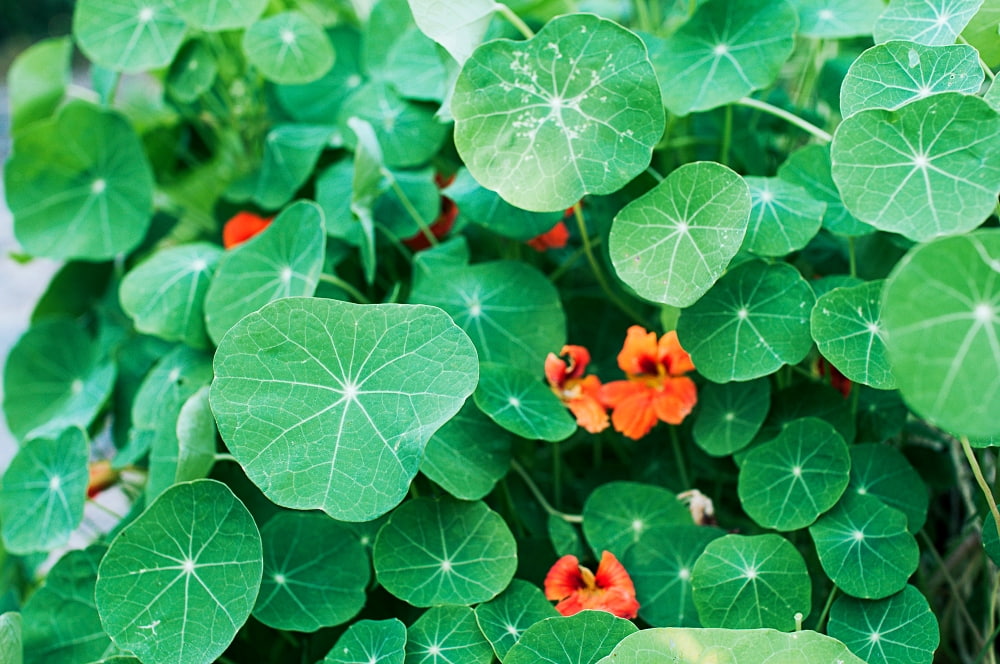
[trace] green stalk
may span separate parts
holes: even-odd
[[[557,509],[562,506],[562,463],[560,442],[553,442],[551,446],[553,461],[553,474],[554,496],[554,502]]]
[[[833,137],[829,133],[801,118],[791,113],[760,100],[748,97],[744,97],[734,103],[761,111],[782,119],[825,142],[831,142]]]
[[[990,488],[984,477],[980,466],[967,436],[961,436],[960,441],[961,445],[977,483],[982,491],[986,499],[995,521],[995,526],[1000,536],[1000,513],[996,501]]]
[[[823,608],[817,620],[815,631],[821,631],[823,628],[826,621],[833,602],[836,596],[838,588],[834,585],[831,589]]]
[[[371,300],[365,296],[351,284],[332,274],[321,273],[318,280],[331,284],[343,290],[353,297],[356,302],[364,304],[372,304]]]
[[[847,237],[848,245],[849,273],[851,277],[857,277],[857,271],[856,250],[855,241],[853,236]]]
[[[408,197],[402,189],[393,174],[388,169],[382,168],[382,175],[388,179],[393,190],[409,215],[417,224],[422,234],[433,247],[439,244],[438,240],[430,229],[430,224],[422,217]]]
[[[668,426],[670,432],[671,444],[676,464],[679,471],[684,491],[685,490],[692,488],[684,457],[676,427],[672,425]]]
[[[514,12],[506,4],[500,3],[496,3],[494,8],[517,29],[527,40],[532,38],[536,35],[527,24]]]
[[[723,128],[720,151],[720,156],[719,161],[723,164],[728,164],[731,149],[733,126],[733,109],[732,105],[725,105],[724,112]]]
[[[530,476],[517,460],[511,460],[511,467],[521,478],[529,490],[546,513],[553,516],[560,518],[569,523],[582,523],[583,519],[581,515],[568,514],[555,509],[544,496]]]
[[[634,321],[643,324],[645,319],[622,300],[618,296],[612,289],[593,251],[586,223],[579,201],[573,206],[574,215],[580,232],[584,250],[593,274],[601,289],[611,302]]]

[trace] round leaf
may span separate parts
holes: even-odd
[[[245,27],[253,23],[260,15],[268,4],[266,0],[173,0],[173,5],[177,12],[189,23],[195,27],[210,31],[227,30]]]
[[[71,426],[57,436],[33,439],[24,444],[10,462],[0,484],[0,518],[4,546],[10,553],[23,554],[38,551],[49,551],[67,543],[71,535],[83,518],[88,482],[89,441],[81,429]]]
[[[674,171],[652,190],[628,204],[614,219],[609,238],[609,251],[617,275],[644,298],[678,307],[686,307],[698,300],[718,279],[743,243],[751,204],[749,190],[742,178],[726,166],[712,162],[697,162],[684,165]]]
[[[855,60],[848,71],[841,86],[840,111],[846,117],[860,111],[872,108],[896,109],[911,101],[942,92],[978,93],[984,77],[976,49],[966,45],[930,46],[904,41],[892,41],[869,48]]]
[[[200,39],[194,39],[189,41],[184,45],[171,65],[166,82],[168,92],[180,101],[187,103],[192,103],[210,89],[218,73],[218,66],[211,49],[206,42]]]
[[[883,0],[795,0],[794,4],[798,10],[800,22],[799,34],[810,37],[823,38],[844,38],[870,35],[875,22],[885,8]]]
[[[874,36],[876,43],[902,39],[929,45],[942,45],[953,44],[958,36],[975,15],[984,0],[891,0],[888,6],[876,23],[874,29]]]
[[[493,650],[478,628],[472,609],[464,606],[438,606],[428,610],[407,629],[406,662],[410,664],[490,664],[493,659]]]
[[[322,664],[404,664],[407,633],[405,625],[397,619],[378,620],[364,620],[353,623],[339,639],[324,659]]]
[[[513,576],[517,560],[515,542],[503,518],[480,502],[460,502],[449,498],[437,500],[424,498],[410,501],[395,510],[388,523],[378,532],[373,551],[374,565],[378,580],[390,593],[416,606],[430,606],[440,604],[472,604],[490,600],[506,588]]]
[[[363,305],[311,298],[285,298],[271,303],[239,321],[219,344],[210,401],[223,438],[250,478],[273,502],[295,509],[322,509],[338,520],[368,521],[388,511],[402,500],[417,469],[428,438],[460,409],[478,381],[478,363],[474,345],[444,312],[432,307],[413,305]]]
[[[823,295],[817,301],[811,313],[811,332],[821,354],[849,380],[885,390],[895,389],[896,382],[889,364],[885,343],[885,333],[881,319],[881,298],[883,282],[877,279],[855,287],[837,288]]]
[[[826,211],[823,217],[822,226],[833,233],[850,236],[859,236],[873,233],[875,228],[855,218],[845,207],[831,173],[830,149],[829,145],[812,145],[805,146],[792,153],[778,171],[778,176],[782,179],[802,187],[816,200],[826,203]]]
[[[885,505],[875,497],[847,491],[836,506],[809,528],[822,566],[832,581],[847,594],[864,599],[881,599],[901,590],[918,565],[919,551],[915,538],[907,531],[907,517],[901,512]]]
[[[451,108],[455,121],[455,145],[474,178],[515,206],[534,211],[551,211],[569,208],[587,193],[607,194],[618,190],[648,166],[653,148],[663,133],[664,121],[657,82],[644,45],[637,36],[614,23],[586,13],[554,18],[532,39],[525,41],[494,40],[481,45],[466,62],[457,78]]]
[[[750,92],[771,85],[793,50],[798,18],[794,8],[783,0],[710,0],[701,4],[690,19],[667,40],[655,56],[664,104],[671,113],[682,116],[694,111],[703,111],[736,101]]]
[[[238,183],[240,189],[238,193],[230,192],[231,198],[244,200],[249,198],[265,209],[278,208],[288,202],[310,177],[323,150],[340,139],[333,125],[282,124],[274,127],[269,131],[264,142],[264,154],[261,166]]]
[[[569,438],[577,429],[577,424],[549,387],[541,382],[536,375],[523,370],[499,364],[483,363],[480,368],[481,373],[479,385],[474,394],[475,405],[499,426],[523,438],[534,440],[538,439],[555,442]]]
[[[168,248],[159,252],[127,273],[120,286],[119,294],[123,310],[132,318],[138,331],[172,341],[180,341],[196,348],[206,348],[208,344],[203,311],[204,299],[217,262],[223,252],[215,245],[204,242]]]
[[[540,662],[555,664],[592,664],[609,654],[621,640],[637,631],[636,627],[630,622],[604,611],[586,610],[572,616],[549,618],[536,623],[526,631],[504,658],[504,664],[536,664]]]
[[[199,480],[171,487],[115,537],[101,563],[95,590],[96,601],[102,624],[117,646],[132,652],[146,664],[173,663],[193,664],[213,662],[227,647],[250,614],[259,588],[262,571],[262,552],[259,532],[249,512],[224,484],[211,480]]]
[[[407,0],[378,0],[374,5],[368,19],[365,41],[364,59],[367,71],[374,78],[383,80],[394,88],[405,98],[439,102],[444,99],[449,82],[443,56],[433,40],[422,32],[414,21]],[[473,25],[462,26],[471,33],[476,29]],[[467,2],[462,6],[470,6],[472,2]],[[385,35],[392,35],[392,39],[386,39]]]
[[[692,430],[693,439],[704,451],[713,456],[725,456],[740,450],[751,442],[765,420],[770,403],[770,382],[764,378],[742,383],[727,383],[721,384],[709,382],[699,388],[699,411]]]
[[[460,65],[466,61],[476,47],[483,41],[496,8],[495,0],[410,0],[409,5],[416,23],[423,33],[443,46]]]
[[[249,62],[260,70],[267,79],[280,84],[304,84],[318,79],[332,67],[334,62],[334,50],[323,29],[307,16],[297,11],[289,11],[254,22],[244,33],[242,43],[243,50]],[[188,0],[193,4],[198,0]]]
[[[600,486],[591,493],[584,505],[583,514],[583,529],[588,542],[598,559],[605,549],[619,557],[624,555],[630,546],[641,541],[646,537],[655,537],[658,532],[665,528],[692,524],[692,517],[685,504],[672,493],[660,487],[632,482],[609,482]]]
[[[708,627],[723,627],[729,629],[747,629],[767,627],[788,631],[796,628],[795,613],[808,615],[811,604],[811,586],[804,560],[792,544],[780,536],[772,534],[748,536],[730,534],[710,542],[694,565],[691,582],[694,601],[701,623]]]
[[[500,235],[521,241],[526,241],[546,232],[562,219],[564,210],[543,213],[531,212],[509,204],[494,192],[482,187],[465,168],[458,172],[454,181],[444,193],[454,201],[459,211],[459,218],[483,227]]]
[[[73,34],[80,48],[93,63],[112,70],[134,72],[165,67],[170,64],[185,36],[186,26],[183,19],[175,13],[174,3],[166,0],[81,0],[75,4],[73,19]]]
[[[815,418],[802,418],[789,423],[775,439],[753,448],[741,463],[738,484],[739,501],[749,516],[761,526],[785,531],[798,529],[810,525],[824,512],[833,507],[848,486],[851,463],[848,447],[843,439],[830,424]]]
[[[804,248],[820,229],[826,208],[826,204],[815,199],[803,188],[779,178],[748,177],[744,179],[750,189],[752,206],[744,246],[749,251],[760,256],[779,257]]]
[[[1000,231],[993,229],[918,246],[898,263],[885,286],[883,313],[890,361],[904,399],[920,415],[954,433],[988,437],[1000,433],[996,412],[1000,412],[1000,349],[997,345],[1000,328],[1000,282],[997,277],[1000,264]]]
[[[208,332],[216,344],[220,343],[225,333],[247,314],[258,310],[267,303],[280,298],[313,295],[317,286],[325,255],[324,215],[321,209],[312,202],[300,201],[286,208],[263,232],[225,253],[220,261],[205,298],[204,309]]]
[[[900,233],[918,242],[971,230],[982,223],[993,210],[1000,190],[1000,117],[983,99],[953,92],[947,92],[916,100],[894,111],[875,109],[861,111],[844,120],[837,129],[832,146],[832,174],[849,210],[860,219],[882,230]]]
[[[420,468],[423,474],[457,498],[465,500],[479,500],[492,491],[497,481],[506,475],[510,465],[513,437],[498,427],[480,411],[474,402],[466,402],[462,409],[437,432],[428,442]]]
[[[892,447],[879,444],[864,444],[851,446],[851,478],[848,490],[863,495],[874,496],[885,504],[906,514],[908,524],[907,529],[913,533],[919,532],[925,522],[929,504],[929,498],[927,486],[902,453]]]
[[[503,660],[507,653],[529,627],[542,620],[559,615],[540,589],[530,583],[515,578],[505,591],[495,598],[476,607],[475,614],[477,622],[482,632],[491,643],[498,659]]]
[[[809,313],[815,302],[811,288],[793,267],[785,263],[767,264],[757,261],[749,261],[741,264],[724,275],[707,294],[692,306],[682,311],[677,328],[678,336],[700,373],[714,382],[743,381],[771,374],[785,364],[795,364],[805,358],[813,344],[809,331]]]
[[[830,636],[839,640],[869,664],[930,664],[940,641],[938,622],[926,599],[915,587],[908,585],[901,592],[884,599],[875,601],[863,600],[844,595],[838,597],[831,607],[828,628]]]
[[[263,547],[263,579],[252,615],[268,626],[287,631],[311,632],[323,627],[341,624],[356,615],[365,603],[365,589],[370,576],[367,552],[349,528],[322,514],[297,512],[282,512],[271,518],[260,531]]]
[[[336,45],[336,58],[333,67],[317,80],[301,85],[274,85],[275,95],[282,109],[297,121],[312,124],[321,124],[328,123],[337,118],[340,107],[346,98],[364,82],[360,62],[360,36],[357,30],[351,26],[343,24],[331,28],[327,33],[329,40]]]
[[[6,163],[4,184],[8,203],[14,217],[15,234],[25,251],[36,256],[93,260],[109,259],[132,250],[143,239],[151,219],[153,191],[153,177],[140,140],[124,117],[113,111],[101,109],[81,101],[74,101],[63,107],[54,119],[36,123],[16,135],[12,158]]]

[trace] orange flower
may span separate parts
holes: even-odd
[[[564,222],[560,221],[550,230],[527,241],[527,244],[537,251],[542,252],[552,248],[562,248],[566,246],[569,236],[569,232]]]
[[[682,375],[694,369],[689,354],[680,346],[675,331],[668,332],[657,343],[656,334],[645,330],[639,326],[631,326],[622,349],[618,356],[619,367],[627,374],[627,380],[607,383],[601,388],[600,397],[604,405],[613,409],[611,420],[616,430],[633,439],[638,439],[646,435],[659,420],[674,425],[681,423],[693,408],[697,400],[696,386],[692,380]]]
[[[586,348],[580,346],[566,345],[561,349],[560,356],[568,356],[568,362],[550,352],[545,361],[545,374],[552,390],[575,416],[579,425],[591,433],[598,433],[609,426],[609,418],[599,397],[601,381],[595,375],[583,376],[591,357]]]
[[[92,498],[114,484],[118,479],[119,473],[113,469],[110,460],[98,460],[90,463],[88,470],[89,476],[87,492],[87,497]]]
[[[543,583],[546,599],[557,601],[556,610],[566,617],[587,609],[602,610],[623,618],[631,619],[636,617],[639,607],[633,583],[628,573],[615,556],[604,550],[596,574],[579,564],[578,559],[572,555],[563,556],[552,566]]]
[[[238,213],[227,221],[223,229],[223,244],[225,248],[229,249],[246,241],[263,231],[271,222],[274,217],[264,218],[252,213],[243,211]]]
[[[441,239],[451,231],[458,214],[458,209],[455,203],[449,198],[441,195],[441,203],[439,217],[427,228],[436,239]],[[429,241],[422,231],[418,232],[402,241],[406,246],[415,251],[427,249],[431,246]]]

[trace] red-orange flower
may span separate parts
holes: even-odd
[[[436,239],[440,240],[450,232],[458,215],[458,209],[455,203],[449,198],[441,195],[441,204],[439,217],[427,228]],[[406,246],[415,251],[423,250],[430,247],[430,240],[419,230],[416,234],[403,240]]]
[[[694,369],[690,356],[680,345],[675,331],[667,332],[658,342],[655,333],[647,331],[639,326],[631,326],[622,349],[618,356],[619,367],[627,374],[627,380],[607,383],[601,388],[600,397],[605,405],[613,409],[611,420],[616,430],[633,439],[638,439],[646,435],[659,420],[673,425],[680,424],[693,408],[697,400],[697,391],[693,380],[682,375]]]
[[[87,493],[87,498],[92,498],[117,482],[119,476],[118,472],[113,469],[110,460],[100,460],[89,463],[88,472],[89,475]]]
[[[225,248],[229,249],[246,241],[263,231],[271,222],[273,218],[265,218],[252,213],[243,211],[238,213],[228,220],[223,229],[223,244]]]
[[[587,609],[607,611],[619,617],[631,619],[636,617],[639,607],[633,583],[628,573],[615,556],[604,550],[596,574],[580,565],[576,556],[566,555],[559,559],[549,571],[544,582],[545,595],[547,599],[557,601],[556,610],[566,617]]]
[[[609,419],[600,398],[601,382],[595,375],[583,376],[591,358],[586,348],[580,346],[566,345],[560,351],[559,357],[550,352],[545,361],[545,374],[552,390],[575,416],[578,424],[591,433],[598,433],[608,427]],[[568,362],[560,357],[567,356]]]
[[[830,385],[841,393],[844,398],[849,396],[853,385],[852,381],[842,374],[837,368],[827,361],[824,357],[820,356],[817,362],[817,373],[822,377],[829,375]]]
[[[542,252],[552,248],[562,248],[566,246],[569,236],[569,232],[564,222],[560,221],[550,230],[527,241],[527,244],[537,251]]]

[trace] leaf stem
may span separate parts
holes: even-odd
[[[653,29],[651,22],[649,8],[644,0],[633,0],[633,5],[635,9],[636,16],[639,29],[650,33]]]
[[[567,514],[556,509],[549,503],[530,476],[517,460],[511,460],[511,467],[522,479],[532,494],[544,510],[550,515],[560,518],[569,523],[582,523],[583,519],[582,515]]]
[[[352,285],[346,281],[332,274],[321,273],[318,280],[328,283],[345,291],[359,303],[366,304],[372,304],[371,300],[365,296],[357,289]]]
[[[987,639],[975,660],[973,664],[980,664],[985,661],[986,656],[991,652],[991,646],[1000,634],[1000,625],[998,625]]]
[[[836,596],[838,589],[835,584],[831,589],[823,608],[818,618],[814,629],[818,632],[822,630],[826,621],[834,600]]]
[[[829,133],[807,121],[789,112],[763,101],[749,97],[744,97],[734,103],[756,109],[782,119],[825,142],[831,142],[833,137]]]
[[[557,509],[562,506],[562,460],[560,442],[555,442],[551,445],[553,461],[553,474],[554,496],[554,502]]]
[[[963,599],[957,583],[951,574],[945,561],[935,547],[934,543],[924,529],[918,533],[938,565],[942,575],[951,592],[951,596],[957,607],[959,613],[968,626],[976,640],[981,641],[983,637],[971,615],[970,615]]]
[[[818,68],[816,66],[816,58],[821,49],[822,44],[822,40],[817,38],[809,38],[806,55],[806,63],[801,72],[798,80],[796,86],[794,99],[797,106],[803,106],[812,94],[814,84]]]
[[[726,105],[724,109],[723,129],[721,141],[719,161],[722,164],[728,164],[732,140],[733,124],[733,110],[732,105]]]
[[[235,463],[239,463],[231,454],[223,453],[216,453],[214,456],[214,461],[217,462],[223,461],[227,461]]]
[[[535,35],[534,31],[512,10],[506,4],[498,2],[493,8],[497,11],[506,19],[527,39],[532,39]]]
[[[851,277],[857,277],[857,271],[856,250],[855,241],[853,236],[847,237],[848,247],[849,273]]]
[[[684,490],[692,488],[686,466],[685,460],[678,435],[676,426],[669,425],[671,444],[675,460]]]
[[[382,168],[382,175],[388,179],[394,192],[409,215],[417,224],[422,234],[433,247],[439,244],[438,240],[430,229],[430,225],[422,216],[402,189],[394,175],[386,168]]]
[[[644,317],[640,315],[621,299],[617,295],[612,289],[605,276],[603,271],[594,254],[581,204],[577,202],[573,207],[574,214],[581,236],[584,251],[593,274],[601,289],[611,302],[623,312],[637,323],[644,323]]]
[[[93,498],[88,498],[87,502],[97,508],[101,511],[114,518],[120,521],[124,519],[124,515],[118,513],[106,506],[102,504]]]
[[[995,526],[998,530],[998,535],[1000,535],[1000,513],[996,501],[990,488],[984,477],[980,466],[973,451],[970,443],[968,437],[963,435],[960,438],[961,445],[976,480],[986,499],[995,521]]]

